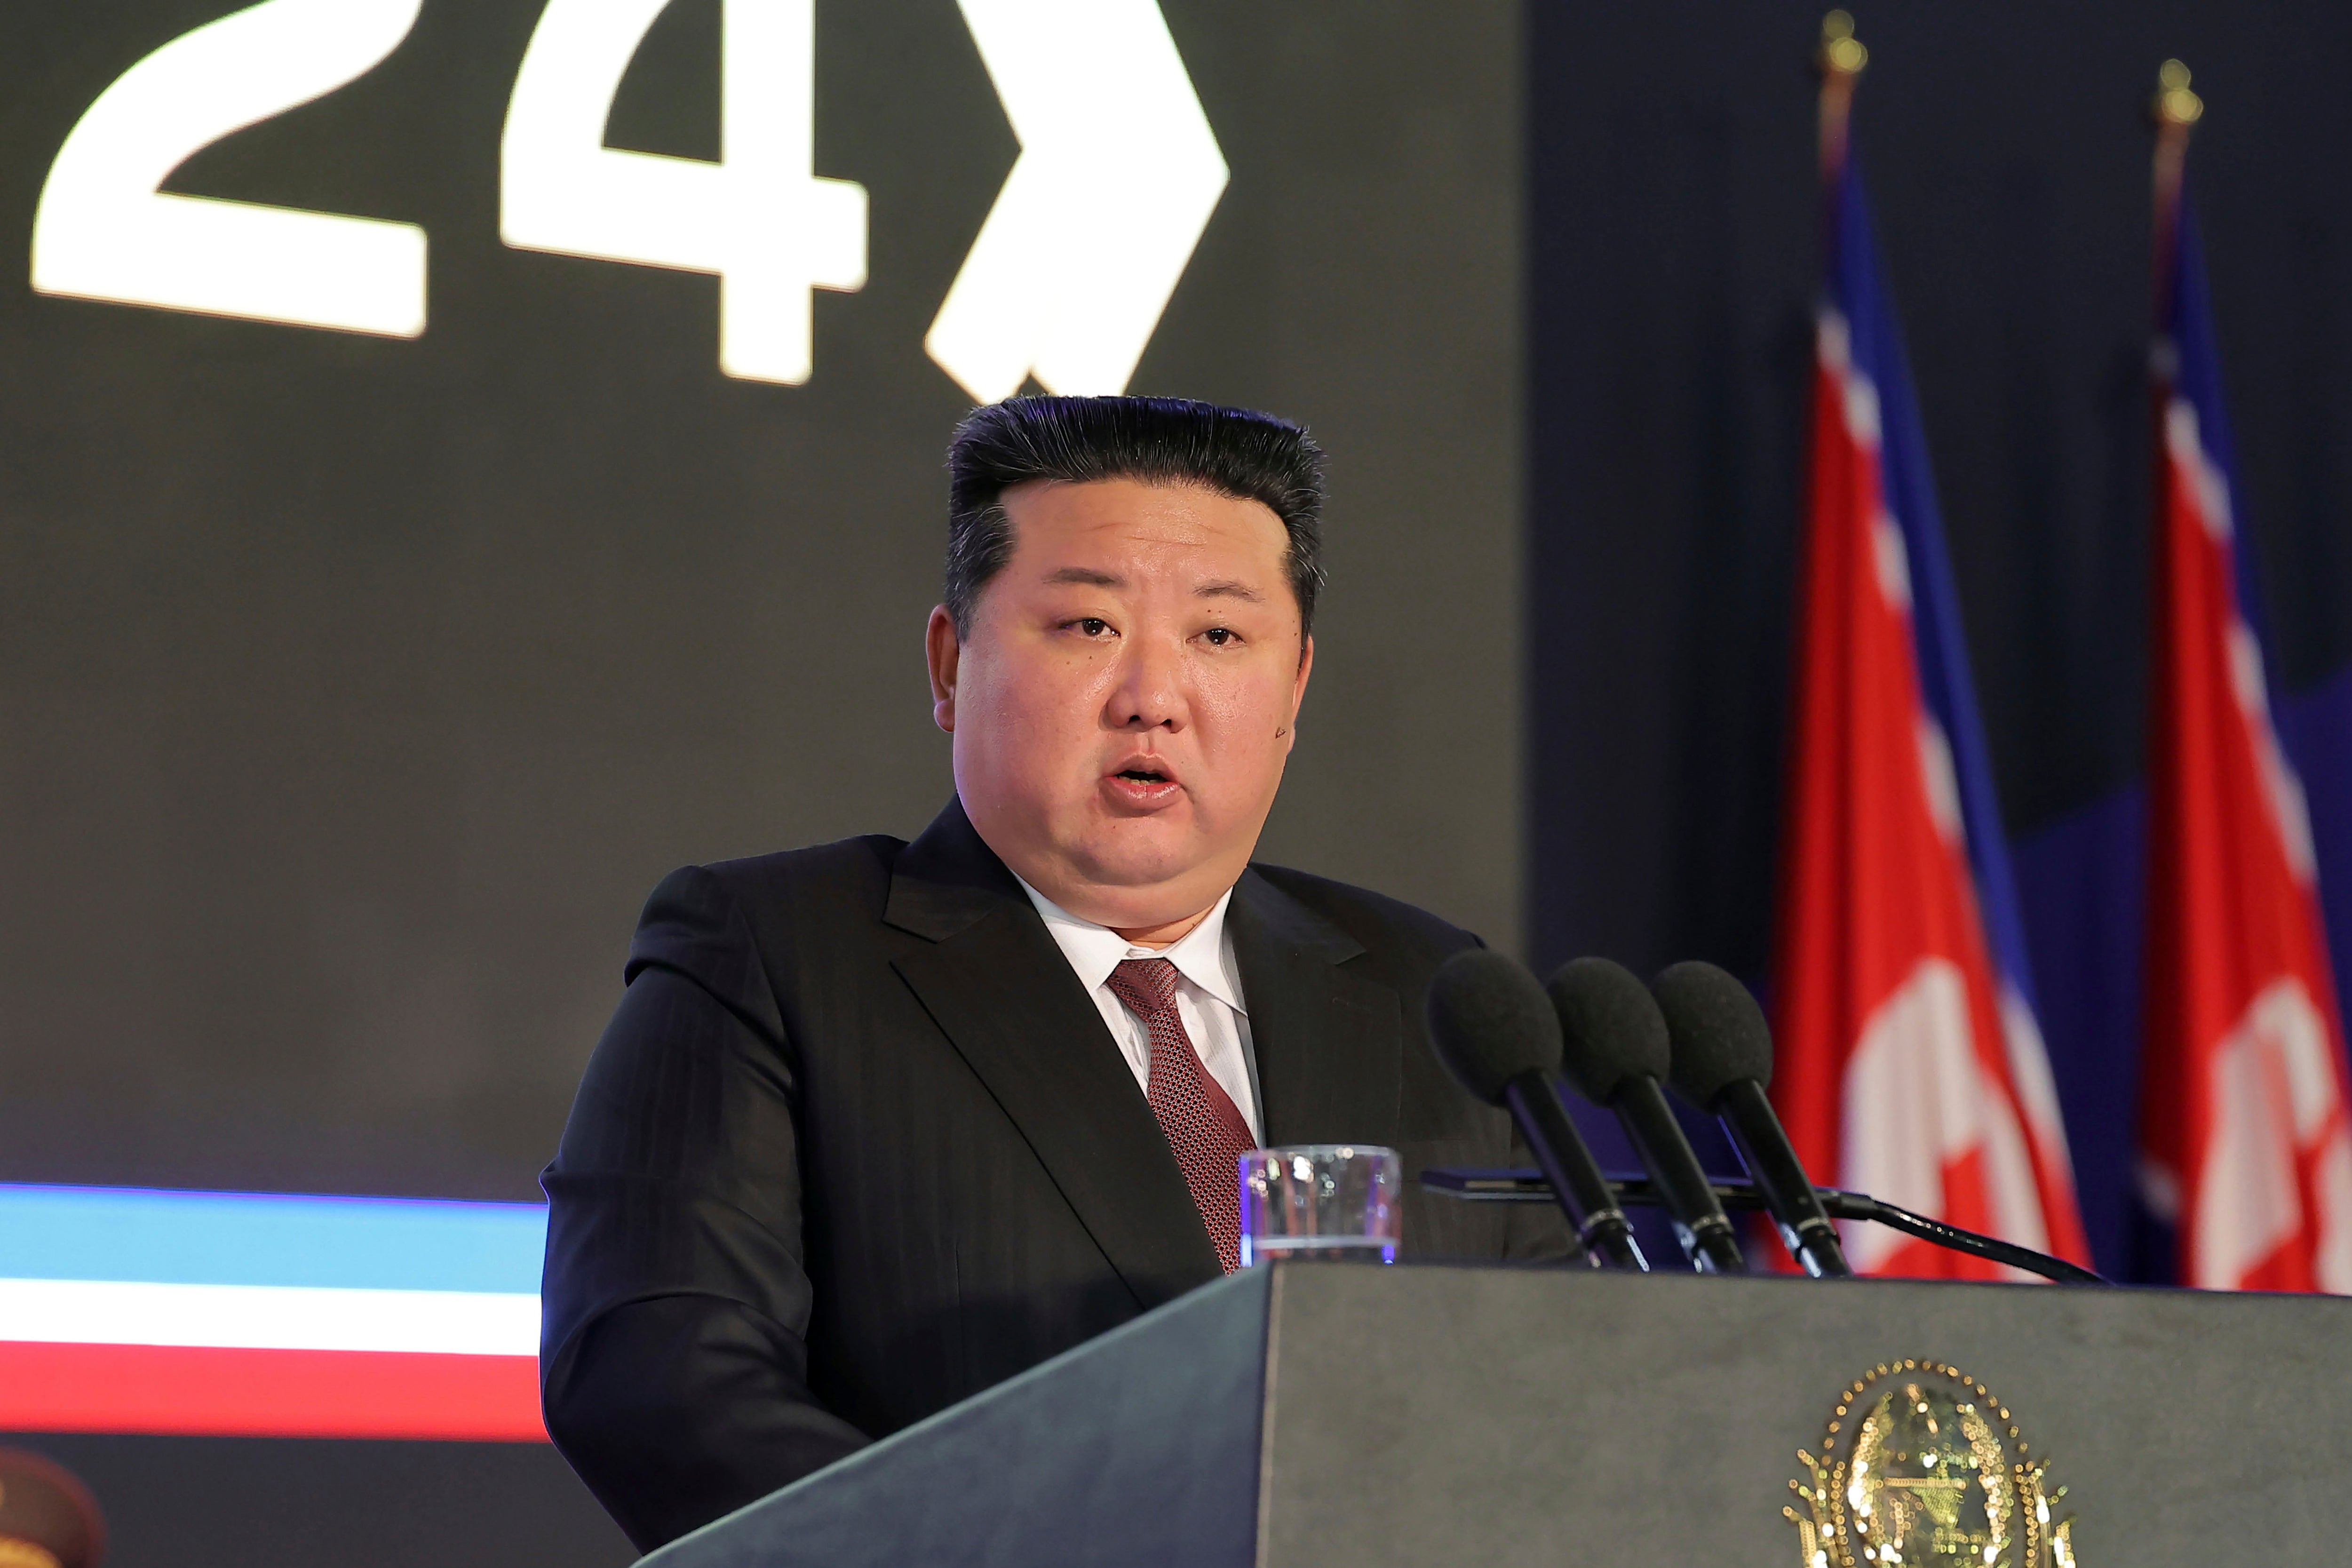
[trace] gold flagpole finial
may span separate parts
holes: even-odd
[[[1822,43],[1815,58],[1821,72],[1819,144],[1822,172],[1825,181],[1833,178],[1844,164],[1852,100],[1855,83],[1868,58],[1868,51],[1855,37],[1853,17],[1844,9],[1834,9],[1826,14],[1822,26]]]
[[[1825,72],[1849,78],[1860,73],[1867,64],[1868,51],[1854,36],[1854,24],[1852,15],[1843,9],[1834,9],[1826,14],[1822,23],[1820,62]]]
[[[2155,115],[2161,123],[2186,127],[2201,119],[2203,105],[2200,98],[2189,89],[2190,71],[2179,59],[2164,60],[2158,73],[2159,89],[2153,105]]]
[[[2158,73],[2158,91],[2150,107],[2156,128],[2153,171],[2157,294],[2160,313],[2170,290],[2187,150],[2192,129],[2204,113],[2201,99],[2189,89],[2190,72],[2182,61],[2172,58],[2163,61]]]

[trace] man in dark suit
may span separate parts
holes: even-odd
[[[937,721],[952,734],[956,797],[912,844],[881,836],[676,872],[654,890],[631,948],[624,999],[591,1061],[546,1186],[551,1204],[541,1364],[546,1419],[557,1445],[635,1542],[647,1550],[1233,1269],[1237,1154],[1252,1146],[1342,1142],[1396,1146],[1406,1165],[1403,1250],[1429,1257],[1564,1257],[1570,1243],[1553,1210],[1429,1202],[1416,1182],[1425,1164],[1520,1163],[1507,1119],[1465,1096],[1433,1058],[1422,1023],[1423,991],[1439,963],[1476,939],[1403,903],[1250,858],[1282,774],[1309,674],[1319,565],[1320,455],[1300,429],[1268,416],[1169,400],[1024,398],[978,410],[953,446],[947,595],[927,633]]]

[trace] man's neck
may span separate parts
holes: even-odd
[[[1132,945],[1150,949],[1164,949],[1176,943],[1198,927],[1215,906],[1212,905],[1182,920],[1142,928],[1109,928]]]

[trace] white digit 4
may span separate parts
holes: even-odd
[[[422,0],[266,0],[182,36],[138,62],[100,94],[70,132],[50,169],[37,211],[32,245],[32,285],[40,292],[372,333],[415,337],[425,326],[426,235],[415,225],[159,192],[160,184],[193,153],[227,134],[332,91],[371,69],[398,45],[415,21]]]
[[[811,289],[858,289],[866,280],[866,196],[861,184],[814,176],[814,0],[724,0],[720,163],[614,150],[603,145],[611,106],[632,57],[668,0],[550,0],[529,46],[510,100],[502,146],[502,237],[516,247],[713,273],[720,277],[719,366],[730,376],[786,384],[804,383],[811,372]]]

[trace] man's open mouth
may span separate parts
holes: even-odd
[[[1166,764],[1165,760],[1147,754],[1123,759],[1123,764],[1106,775],[1106,784],[1119,798],[1132,805],[1156,807],[1174,800],[1184,787],[1175,770]]]

